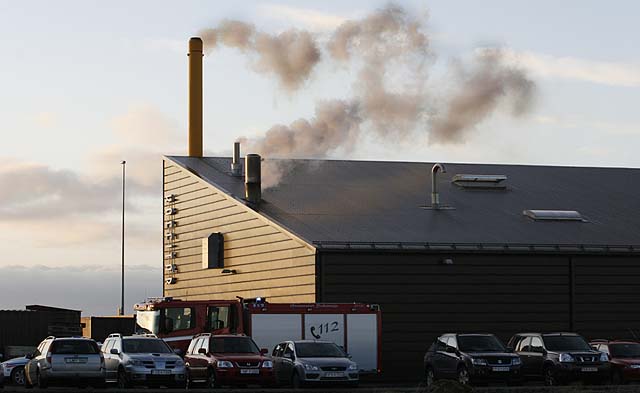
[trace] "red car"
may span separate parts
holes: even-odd
[[[590,343],[593,348],[609,355],[610,359],[612,380],[613,384],[622,384],[633,381],[640,381],[640,343],[630,341],[616,340],[612,341],[602,340],[597,340]]]
[[[204,333],[195,336],[191,341],[184,359],[188,372],[188,385],[191,386],[195,383],[205,383],[208,388],[218,387],[224,385],[259,385],[264,387],[274,385],[275,381],[273,369],[273,363],[270,357],[265,356],[268,350],[260,350],[252,339],[244,335],[213,335],[209,333]]]

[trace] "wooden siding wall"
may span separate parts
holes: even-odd
[[[422,360],[426,349],[438,335],[448,332],[489,332],[497,335],[506,342],[514,333],[526,331],[569,331],[573,328],[589,338],[608,337],[629,337],[628,328],[640,329],[640,318],[633,310],[640,308],[640,258],[503,255],[431,255],[404,253],[390,254],[376,253],[320,253],[320,299],[325,302],[354,302],[377,303],[381,305],[383,321],[382,338],[383,344],[383,366],[385,379],[418,380],[422,377]],[[453,258],[453,265],[442,265],[442,258]]]
[[[257,297],[267,297],[269,301],[284,302],[315,302],[315,250],[272,225],[240,203],[230,198],[170,161],[164,160],[164,197],[174,193],[176,200],[172,203],[164,202],[164,208],[175,207],[178,211],[173,217],[164,215],[164,222],[175,220],[178,226],[171,229],[177,237],[172,241],[164,240],[164,255],[173,251],[177,253],[173,262],[179,270],[174,275],[165,271],[164,276],[177,278],[176,284],[164,284],[164,295],[189,300],[218,299],[233,299],[237,296],[248,298]],[[202,239],[214,231],[224,233],[224,260],[225,268],[237,270],[237,274],[222,274],[220,269],[202,269]],[[163,266],[172,262],[167,259],[163,259]],[[170,243],[175,244],[176,248],[167,248]],[[169,230],[163,224],[163,233]]]

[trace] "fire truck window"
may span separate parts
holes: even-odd
[[[166,308],[164,311],[164,322],[163,327],[165,333],[170,333],[176,331],[192,329],[194,324],[195,318],[195,310],[192,308]]]
[[[208,313],[207,322],[209,330],[217,330],[229,327],[229,307],[208,307]]]

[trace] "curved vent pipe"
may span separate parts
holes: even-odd
[[[444,165],[440,164],[441,163],[437,163],[433,165],[432,170],[431,186],[432,184],[431,199],[431,208],[437,209],[441,207],[440,202],[439,194],[437,190],[437,175],[438,171],[443,172],[441,173],[446,173],[446,169],[445,169]]]

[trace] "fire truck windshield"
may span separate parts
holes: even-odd
[[[136,329],[137,333],[147,333],[158,334],[160,329],[160,310],[154,311],[137,311],[136,320]]]

